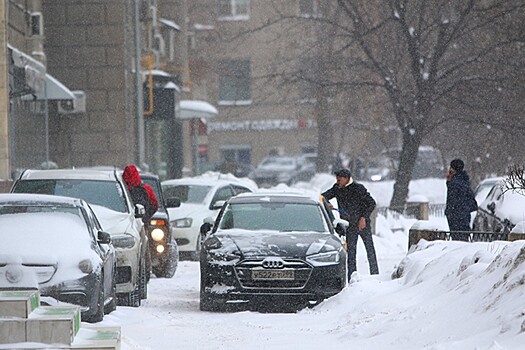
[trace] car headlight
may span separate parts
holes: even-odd
[[[328,252],[320,253],[309,256],[306,257],[306,260],[310,263],[315,266],[320,266],[333,265],[338,264],[340,260],[340,256],[338,251],[332,251]]]
[[[240,255],[236,254],[234,253],[236,252],[231,252],[224,250],[214,250],[208,252],[208,261],[211,262],[223,262],[236,260],[240,259]]]
[[[183,219],[179,219],[172,221],[172,225],[176,228],[184,228],[191,227],[193,220],[192,218],[181,218]]]
[[[112,236],[111,239],[112,243],[115,248],[131,248],[136,244],[136,240],[132,235],[125,233],[127,234],[116,235]]]
[[[154,241],[162,241],[164,238],[165,234],[163,230],[159,228],[156,228],[151,231],[151,236]]]

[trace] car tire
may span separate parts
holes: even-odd
[[[96,309],[95,313],[90,316],[90,317],[86,319],[86,322],[91,323],[95,323],[99,322],[103,320],[104,312],[104,296],[103,279],[104,277],[102,273],[101,276],[101,283],[99,287],[97,300]]]
[[[142,261],[140,264],[139,282],[138,280],[140,295],[140,299],[147,299],[148,295],[148,283],[146,265],[146,261]]]
[[[148,248],[146,251],[146,278],[148,283],[149,283],[151,276],[152,269],[151,258],[151,252],[148,246]]]
[[[178,254],[178,249],[174,246],[170,246],[168,259],[161,262],[160,266],[153,267],[153,272],[157,278],[172,278],[174,275],[178,266],[179,255]]]
[[[216,300],[208,293],[202,292],[201,290],[200,297],[200,302],[199,307],[200,311],[219,312],[223,310],[225,306],[223,302]]]
[[[114,311],[116,310],[117,304],[116,282],[115,276],[114,276],[112,280],[112,287],[111,300],[105,307],[104,312],[105,314],[109,314]],[[117,271],[116,268],[116,264],[113,271]]]

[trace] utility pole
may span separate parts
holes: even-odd
[[[136,104],[135,108],[136,120],[136,134],[137,164],[140,168],[145,162],[145,140],[143,106],[143,92],[142,83],[141,60],[141,54],[140,15],[140,0],[134,0],[134,8],[135,54],[135,70],[136,92]]]
[[[8,121],[9,117],[9,95],[8,76],[7,29],[8,25],[6,5],[7,1],[0,1],[0,180],[9,179],[11,175],[10,170],[9,141],[9,125]]]

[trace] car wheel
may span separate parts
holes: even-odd
[[[148,248],[146,251],[146,278],[148,283],[149,283],[151,276],[152,269],[151,260],[151,252],[148,246]]]
[[[178,251],[176,247],[171,246],[169,249],[169,255],[167,259],[161,262],[160,266],[153,267],[153,272],[157,278],[172,278],[176,271],[178,264],[179,257],[178,255]]]
[[[99,322],[103,320],[104,312],[104,297],[103,278],[103,274],[101,274],[101,284],[100,284],[97,298],[96,309],[95,313],[90,316],[86,321],[87,322],[91,323],[95,323]]]
[[[140,269],[139,280],[138,284],[139,284],[140,295],[140,299],[147,299],[148,293],[148,283],[146,267],[146,264],[143,260],[140,265]]]
[[[111,300],[105,307],[104,314],[108,314],[116,310],[117,304],[116,285],[115,275],[114,277],[113,275],[112,284],[112,288],[111,297],[110,295]],[[116,266],[115,264],[113,272],[114,271],[116,271]]]
[[[216,300],[208,293],[202,292],[201,290],[200,297],[200,302],[199,307],[201,311],[203,311],[218,312],[223,310],[225,306],[223,302]]]

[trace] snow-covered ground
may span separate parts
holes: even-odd
[[[374,238],[381,275],[370,276],[364,246],[358,241],[358,270],[344,291],[311,309],[305,309],[296,313],[264,313],[245,311],[226,313],[199,312],[199,262],[181,261],[174,279],[151,279],[149,286],[149,296],[141,308],[119,307],[97,325],[122,326],[122,350],[143,349],[373,349],[473,349],[478,350],[525,349],[525,241],[482,243],[422,241],[407,253],[408,231],[417,220],[390,215],[377,217]],[[427,199],[434,204],[444,204],[446,192],[444,179],[414,180],[410,185],[409,198],[415,201]],[[313,197],[334,184],[333,175],[319,174],[310,183],[300,183],[291,188],[281,184],[272,190],[307,192]],[[387,206],[392,194],[392,182],[364,183],[380,206]],[[429,221],[417,223],[427,228],[448,229],[445,218],[431,216]],[[10,345],[0,345],[0,349],[11,349]]]
[[[122,307],[104,318],[100,325],[120,325],[122,329],[122,349],[409,349],[474,349],[478,350],[525,349],[525,241],[488,243],[432,242],[421,241],[417,248],[407,254],[408,230],[415,220],[380,216],[377,221],[375,244],[380,267],[380,275],[369,276],[365,250],[360,239],[358,249],[358,270],[345,290],[315,307],[294,313],[262,313],[247,311],[228,313],[199,312],[199,267],[197,262],[181,261],[173,279],[151,279],[149,286],[149,297],[140,308]],[[444,179],[430,179],[411,182],[409,196],[428,198],[431,203],[444,203],[446,192]],[[392,182],[365,183],[380,206],[387,206],[392,193]],[[299,184],[294,187],[308,191],[321,191],[333,185],[333,176],[320,174],[307,184]],[[431,217],[428,224],[437,228],[448,228],[443,217]]]

